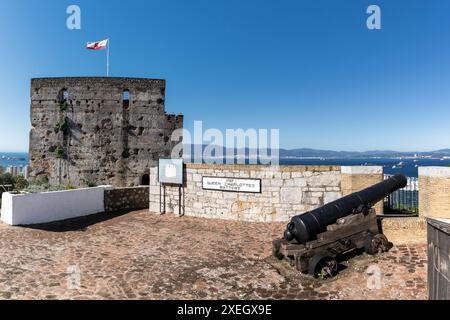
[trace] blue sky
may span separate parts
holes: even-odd
[[[31,78],[50,76],[103,76],[105,72],[105,53],[85,50],[85,42],[111,38],[111,75],[167,79],[166,111],[185,114],[185,128],[192,128],[194,120],[202,120],[204,128],[279,128],[281,148],[306,147],[339,150],[362,150],[387,149],[424,151],[450,147],[450,0],[371,1],[279,0],[268,1],[244,0],[75,1],[1,0],[0,5],[0,151],[24,151],[28,150],[29,116],[29,87]],[[366,29],[366,8],[371,4],[380,5],[382,14],[382,30]],[[71,3],[81,7],[82,30],[67,30],[66,25],[66,9]]]

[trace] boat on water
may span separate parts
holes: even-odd
[[[393,169],[398,168],[403,168],[405,165],[406,164],[402,161],[401,161],[397,164],[392,166]]]

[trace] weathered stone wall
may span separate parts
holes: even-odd
[[[342,166],[342,177],[341,175],[342,182],[341,184],[343,196],[359,191],[377,183],[383,181],[383,170],[381,166]],[[377,214],[383,214],[383,201],[381,201],[374,206]]]
[[[126,210],[135,210],[146,209],[148,208],[149,190],[149,186],[142,186],[138,187],[117,188],[109,189],[105,189],[104,196],[104,202],[105,212],[116,212]]]
[[[390,217],[389,215],[385,215],[380,221],[382,231],[390,241],[397,245],[403,243],[426,243],[426,222],[424,218],[418,217]]]
[[[47,78],[31,79],[31,109],[30,156],[31,178],[46,176],[51,184],[67,184],[82,186],[90,183],[103,184],[111,184],[117,186],[131,186],[140,185],[144,174],[148,174],[149,168],[156,165],[158,157],[168,157],[174,145],[170,138],[173,131],[182,127],[183,117],[165,113],[165,81],[153,79],[119,78]],[[129,102],[123,100],[123,92],[129,90]]]
[[[214,165],[186,164],[185,176],[186,182],[181,191],[182,199],[182,205],[181,212],[187,215],[203,217],[253,221],[287,221],[294,215],[310,210],[341,197],[341,172],[339,166],[274,166],[252,165]],[[253,193],[229,192],[206,190],[202,190],[202,176],[209,176],[239,178],[261,178],[262,193]],[[157,168],[151,168],[150,173],[150,212],[160,212],[160,186],[157,180]],[[175,186],[166,186],[166,212],[179,213],[178,200],[179,188]]]
[[[425,218],[429,217],[432,218],[445,218],[450,219],[450,167],[419,167],[419,213],[420,217]]]

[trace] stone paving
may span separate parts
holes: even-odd
[[[237,299],[426,299],[426,243],[394,246],[388,253],[377,256],[359,255],[342,263],[340,275],[329,280],[312,279],[294,271],[290,266],[271,257],[271,240],[281,235],[284,228],[284,223],[269,224],[214,220],[169,215],[161,216],[143,210],[120,215],[98,215],[66,222],[32,228],[11,227],[0,223],[0,299]],[[378,270],[381,274],[380,281],[376,281]]]

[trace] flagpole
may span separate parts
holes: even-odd
[[[107,77],[109,77],[109,39],[108,37],[107,48]]]

